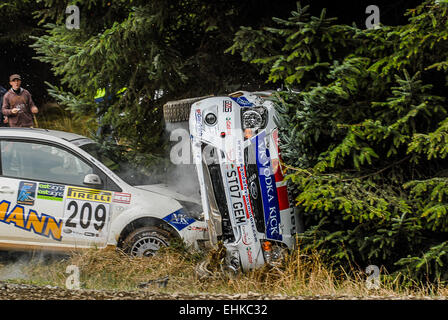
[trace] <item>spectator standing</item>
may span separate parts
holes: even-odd
[[[34,103],[32,99],[31,95],[28,90],[21,88],[21,78],[19,74],[14,74],[10,76],[9,82],[12,88],[4,95],[3,100],[2,110],[3,116],[8,117],[8,122],[10,127],[33,127],[33,114],[38,113],[38,109]]]
[[[4,116],[3,117],[3,112],[2,114],[1,109],[3,101],[3,97],[6,93],[7,91],[4,87],[0,85],[0,127],[4,126],[8,126],[7,121],[8,123],[8,118]]]

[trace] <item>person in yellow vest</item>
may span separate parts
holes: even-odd
[[[113,128],[109,125],[103,125],[102,120],[104,114],[107,110],[109,101],[113,98],[111,94],[107,96],[105,87],[101,89],[98,89],[96,94],[94,100],[98,105],[97,109],[98,123],[98,129],[96,133],[96,137],[102,137],[109,136],[110,139],[113,134]],[[115,96],[118,97],[121,95],[124,95],[127,89],[128,88],[124,87],[116,92]]]

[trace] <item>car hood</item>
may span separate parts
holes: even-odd
[[[151,185],[147,185],[133,186],[136,188],[142,189],[148,191],[165,196],[167,196],[175,199],[180,201],[184,201],[193,202],[198,204],[202,204],[201,203],[200,199],[196,199],[195,197],[185,195],[178,192],[172,187],[165,184],[155,184]]]

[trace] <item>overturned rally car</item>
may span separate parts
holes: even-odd
[[[253,269],[266,263],[273,264],[281,258],[286,250],[293,248],[299,224],[299,216],[291,206],[280,162],[278,143],[278,130],[274,122],[275,111],[273,102],[269,100],[270,92],[252,93],[241,91],[227,96],[206,98],[192,104],[189,119],[189,126],[193,156],[199,180],[203,210],[209,233],[211,244],[216,246],[221,240],[226,249],[228,265],[235,270],[241,269],[246,270]]]

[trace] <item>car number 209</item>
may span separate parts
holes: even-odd
[[[235,169],[231,169],[226,172],[227,181],[230,194],[232,208],[234,223],[238,226],[246,223],[246,213],[245,213],[241,190],[237,172]]]
[[[64,216],[64,234],[85,237],[100,237],[104,235],[108,219],[110,203],[99,203],[80,200],[70,200],[66,205]]]

